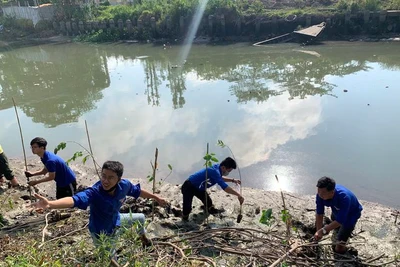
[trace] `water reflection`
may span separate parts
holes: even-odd
[[[147,103],[152,106],[160,105],[160,87],[169,87],[172,98],[172,107],[175,109],[184,107],[187,76],[193,74],[200,80],[213,81],[224,80],[230,82],[229,89],[239,103],[247,103],[253,101],[260,103],[285,92],[289,93],[288,99],[303,98],[313,95],[331,95],[335,85],[326,81],[328,75],[342,76],[368,69],[367,65],[368,61],[377,61],[386,68],[395,69],[400,67],[399,58],[393,55],[390,50],[387,54],[383,51],[379,56],[370,55],[356,46],[349,47],[341,46],[326,49],[314,46],[314,50],[283,48],[258,48],[239,46],[233,46],[228,49],[221,47],[197,47],[193,49],[187,63],[182,66],[176,64],[179,48],[168,49],[152,48],[148,46],[104,46],[96,47],[74,44],[72,45],[54,45],[33,47],[5,52],[0,56],[0,84],[2,89],[0,96],[0,109],[6,109],[12,106],[11,97],[15,97],[21,108],[35,122],[43,123],[49,127],[54,127],[61,124],[75,121],[86,112],[95,108],[95,103],[102,98],[101,91],[110,86],[109,69],[107,65],[110,59],[141,66],[144,73],[145,93],[147,97]]]
[[[78,45],[70,46],[39,46],[11,51],[1,54],[0,59],[0,84],[1,88],[0,97],[0,110],[12,107],[12,97],[14,97],[22,111],[35,122],[44,124],[48,127],[54,127],[66,123],[75,122],[86,112],[95,108],[95,103],[102,98],[102,90],[110,85],[106,58],[104,52],[91,47]]]
[[[324,175],[335,175],[358,188],[364,186],[366,191],[383,187],[376,183],[377,172],[383,177],[392,177],[398,171],[392,166],[399,166],[398,159],[389,147],[398,147],[399,126],[393,123],[390,115],[399,109],[394,99],[399,96],[395,89],[397,73],[400,68],[399,47],[387,44],[340,45],[320,46],[304,49],[298,47],[282,46],[259,48],[240,45],[226,46],[197,46],[192,49],[185,65],[178,65],[179,46],[168,49],[139,45],[111,45],[91,46],[78,44],[56,45],[18,49],[0,54],[0,121],[4,122],[0,134],[0,140],[7,151],[19,151],[20,147],[11,99],[14,95],[22,111],[21,117],[27,140],[38,134],[48,138],[51,149],[61,141],[72,140],[87,144],[83,121],[88,120],[94,153],[100,162],[111,158],[125,163],[127,175],[146,176],[150,170],[149,162],[154,156],[155,147],[159,148],[160,177],[168,171],[167,164],[171,164],[175,170],[169,181],[180,182],[192,172],[202,167],[206,143],[210,142],[210,148],[220,159],[229,155],[229,151],[215,146],[216,140],[221,139],[232,148],[242,168],[246,186],[276,190],[274,174],[279,174],[284,190],[304,190],[300,193],[315,193],[314,178]],[[385,201],[390,198],[399,200],[385,188]],[[377,150],[383,150],[385,157],[375,156]],[[64,156],[71,155],[77,148],[72,147]],[[357,181],[369,181],[360,185]],[[342,89],[350,89],[345,94]]]

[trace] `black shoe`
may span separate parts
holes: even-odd
[[[186,222],[189,221],[189,215],[182,215],[182,220]]]

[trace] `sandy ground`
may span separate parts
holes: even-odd
[[[248,188],[242,188],[242,193],[245,199],[243,206],[243,219],[240,224],[236,223],[236,219],[239,212],[239,203],[236,197],[228,194],[216,186],[210,189],[211,196],[216,207],[224,210],[221,214],[214,216],[209,216],[207,223],[213,227],[248,227],[260,229],[267,229],[274,228],[279,233],[284,233],[285,225],[279,218],[279,213],[282,208],[282,201],[280,192],[272,192]],[[363,258],[372,258],[384,254],[380,261],[385,262],[400,254],[400,218],[395,222],[394,209],[375,203],[361,201],[364,210],[351,239],[352,245]],[[297,227],[304,238],[309,238],[313,231],[312,229],[315,217],[315,196],[303,196],[285,192],[284,195],[287,207],[293,218],[293,225]],[[25,200],[29,194],[27,188],[17,189],[8,189],[4,183],[0,189],[0,200],[2,204],[0,212],[5,219],[8,226],[16,223],[27,214],[26,207],[30,200]],[[193,230],[200,229],[205,219],[200,208],[201,204],[196,198],[193,204],[195,206],[191,214],[189,223],[182,222],[180,218],[173,216],[155,223],[149,223],[148,232],[151,237],[164,236],[173,233],[173,228],[182,227]],[[180,185],[166,184],[157,185],[161,195],[169,201],[178,211],[182,205],[182,196],[180,192]],[[89,186],[98,180],[92,165],[73,164],[72,169],[77,173],[78,184]],[[272,215],[276,218],[270,227],[259,223],[260,211],[270,208],[274,211]],[[27,181],[23,175],[24,161],[16,159],[9,160],[21,184]],[[47,196],[54,197],[54,181],[36,186],[35,190]],[[28,162],[28,170],[39,170],[43,166],[38,158],[30,158]],[[138,179],[132,179],[133,183],[141,183],[142,188],[151,190],[151,183]],[[325,215],[330,216],[329,208]]]

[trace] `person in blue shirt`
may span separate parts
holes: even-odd
[[[190,213],[192,209],[192,205],[193,197],[195,196],[202,201],[206,210],[208,206],[208,211],[211,215],[219,211],[214,207],[211,199],[209,195],[206,191],[206,188],[209,188],[217,184],[226,192],[237,196],[241,205],[244,200],[243,196],[227,185],[226,182],[231,182],[237,184],[241,184],[240,180],[233,179],[226,176],[234,169],[236,169],[236,162],[231,158],[229,157],[225,159],[219,164],[216,164],[211,167],[207,167],[207,185],[206,182],[206,168],[203,169],[193,174],[186,180],[182,186],[181,191],[183,195],[183,203],[182,220],[187,221]]]
[[[327,177],[323,177],[318,180],[317,186],[316,205],[316,228],[317,230],[313,237],[317,241],[333,230],[337,231],[337,235],[336,239],[338,243],[335,247],[335,252],[342,254],[346,252],[346,243],[351,235],[359,218],[360,218],[362,209],[363,209],[355,195],[349,190],[343,186],[336,184],[334,179]],[[331,208],[332,213],[331,217],[332,221],[330,224],[323,226],[324,206]]]
[[[166,200],[145,190],[141,189],[140,184],[135,185],[126,179],[122,179],[123,171],[123,164],[117,161],[106,161],[102,167],[100,180],[92,186],[78,193],[71,197],[67,197],[52,201],[50,201],[44,197],[37,194],[34,195],[39,201],[30,205],[37,209],[57,209],[70,208],[74,207],[85,210],[90,206],[89,230],[95,245],[101,244],[100,237],[101,233],[114,239],[118,234],[118,227],[123,226],[129,228],[133,226],[135,222],[139,222],[139,227],[138,232],[140,236],[143,246],[147,246],[151,245],[151,241],[146,237],[144,228],[145,218],[144,214],[140,213],[132,213],[120,214],[119,211],[125,201],[127,196],[148,198],[155,199],[162,207],[167,205]],[[112,244],[111,251],[115,250],[115,244]]]
[[[30,142],[32,153],[38,155],[41,159],[42,163],[44,164],[44,168],[40,171],[35,172],[27,171],[24,173],[27,178],[34,176],[43,175],[49,174],[42,179],[30,181],[27,183],[32,186],[42,183],[55,180],[56,184],[56,199],[74,195],[77,186],[75,174],[65,162],[62,158],[52,152],[46,151],[47,143],[45,139],[40,137],[36,137]]]

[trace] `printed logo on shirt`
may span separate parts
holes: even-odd
[[[207,182],[207,187],[210,187],[212,185],[210,181],[210,179],[206,179],[208,180],[202,182],[199,187],[200,188],[205,184],[203,183]]]

